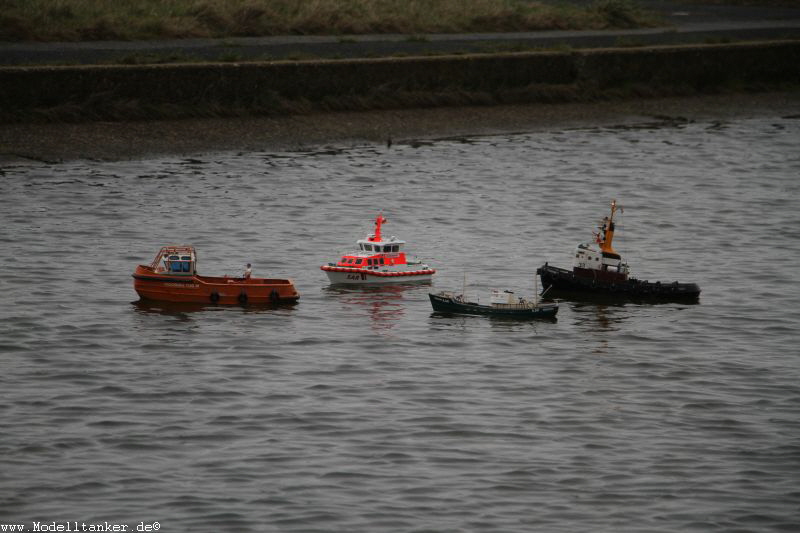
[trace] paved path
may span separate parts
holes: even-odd
[[[662,13],[670,27],[647,29],[595,31],[549,31],[514,33],[470,34],[434,34],[416,38],[405,35],[362,35],[343,38],[326,36],[288,36],[255,38],[193,39],[162,41],[131,41],[60,43],[0,43],[0,65],[51,64],[89,64],[101,62],[140,62],[146,58],[158,61],[202,60],[223,61],[275,59],[373,57],[452,53],[494,52],[541,48],[557,48],[567,46],[575,48],[739,41],[744,40],[800,39],[800,8],[695,5],[666,0],[641,0],[645,7]]]

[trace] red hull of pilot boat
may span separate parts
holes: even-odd
[[[255,304],[293,303],[298,300],[299,296],[291,280],[279,279],[251,278],[247,279],[201,276],[196,274],[191,276],[170,275],[166,272],[156,272],[147,265],[139,265],[134,274],[134,289],[142,299],[186,303]]]

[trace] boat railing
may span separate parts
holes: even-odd
[[[160,249],[153,260],[149,265],[151,269],[156,270],[158,267],[160,262],[165,256],[176,255],[189,255],[193,261],[196,261],[196,253],[193,247],[189,246],[176,246],[165,246]]]
[[[492,307],[499,309],[518,310],[529,309],[533,307],[533,303],[531,302],[524,301],[520,303],[509,304],[499,303],[493,303]]]

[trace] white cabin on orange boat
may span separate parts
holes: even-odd
[[[163,272],[175,275],[192,275],[196,274],[196,252],[194,248],[190,246],[164,246],[159,252],[150,266],[157,272]]]

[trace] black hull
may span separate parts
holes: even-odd
[[[460,302],[448,297],[435,294],[429,294],[432,306],[434,311],[439,313],[454,314],[484,315],[497,317],[529,319],[534,318],[555,318],[559,307],[555,304],[541,304],[537,308],[511,309],[500,308],[468,302]]]
[[[537,274],[541,277],[542,285],[548,291],[548,296],[579,296],[602,297],[608,299],[614,299],[693,303],[699,301],[700,287],[694,283],[684,283],[672,282],[668,283],[644,281],[632,278],[622,281],[606,281],[585,277],[577,276],[571,271],[545,264],[537,270]]]

